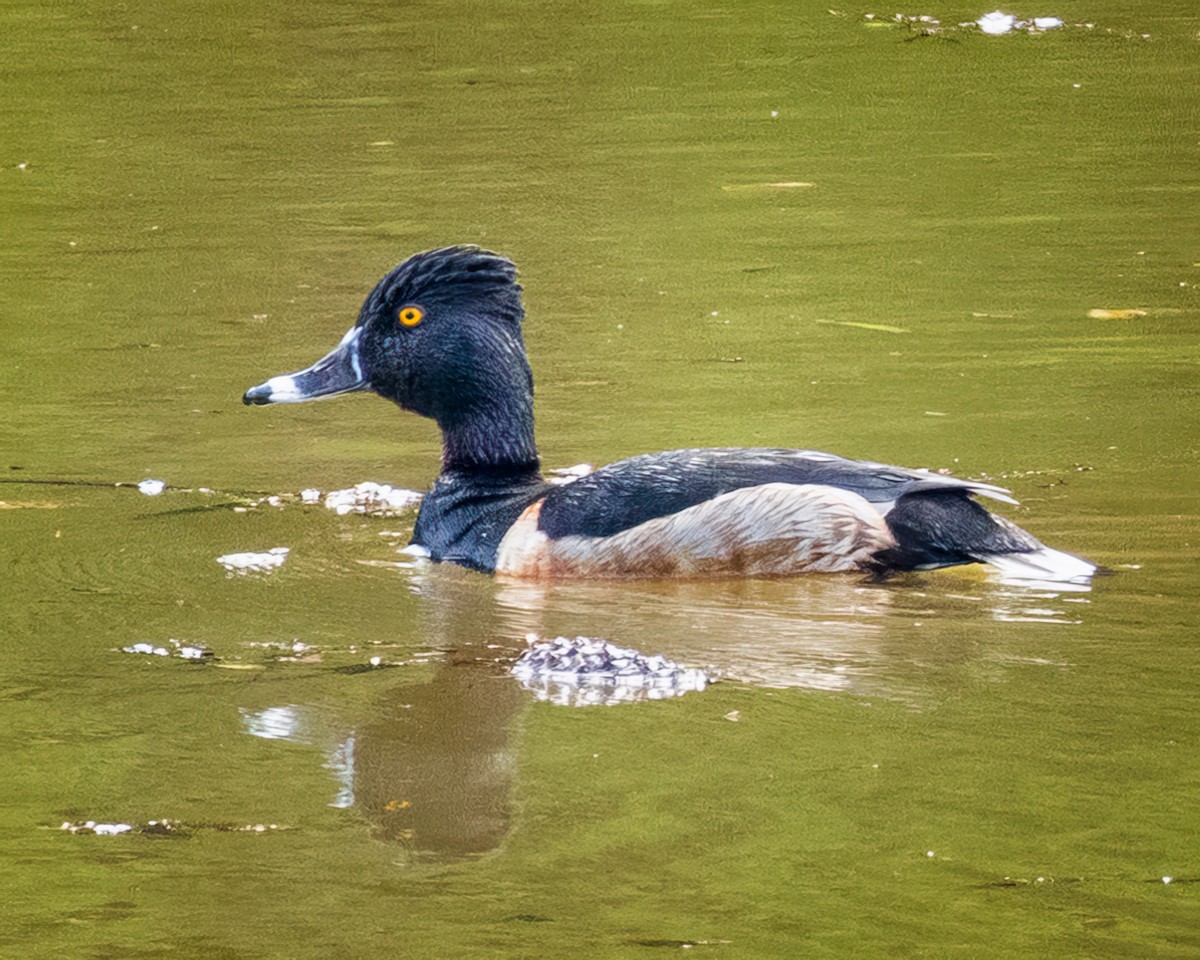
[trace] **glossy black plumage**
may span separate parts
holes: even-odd
[[[775,482],[826,485],[853,492],[874,503],[885,503],[915,492],[963,488],[963,481],[934,474],[843,458],[825,452],[774,448],[706,448],[671,451],[637,456],[608,465],[549,494],[542,510],[540,528],[553,538],[571,535],[608,536],[656,517],[674,513],[732,490]],[[981,483],[972,489],[995,489]]]
[[[412,541],[435,558],[491,572],[502,555],[514,575],[573,576],[603,569],[603,575],[638,576],[654,572],[636,567],[639,558],[659,571],[676,569],[664,551],[677,548],[690,553],[676,568],[718,573],[722,556],[739,569],[766,571],[861,569],[877,573],[985,560],[1068,579],[1091,574],[1096,568],[1087,562],[1045,547],[1031,535],[973,502],[972,493],[1014,503],[1000,487],[811,451],[770,448],[725,448],[682,450],[636,456],[610,465],[563,487],[547,484],[541,477],[533,430],[533,383],[521,330],[524,313],[512,263],[499,255],[472,247],[449,247],[415,255],[386,275],[367,296],[355,325],[330,354],[306,370],[272,379],[246,392],[247,404],[294,402],[366,388],[438,423],[443,435],[442,471],[420,510]],[[793,556],[772,525],[790,531],[812,550],[847,551],[840,566],[837,555]],[[659,545],[643,541],[655,535],[669,538]]]
[[[520,470],[516,471],[476,471],[469,475],[443,471],[423,501],[414,531],[412,544],[427,549],[434,560],[451,562],[487,573],[494,572],[498,547],[506,532],[523,512],[538,499],[557,488],[545,482],[537,471]]]

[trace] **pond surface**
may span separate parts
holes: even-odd
[[[894,9],[769,3],[159,4],[133,2],[88,10],[16,0],[3,9],[0,298],[6,357],[0,376],[0,724],[5,801],[0,819],[0,947],[15,957],[638,957],[688,947],[727,957],[1194,957],[1200,954],[1200,851],[1197,426],[1200,420],[1199,18],[1190,2],[1076,4],[1015,12],[1069,20],[1052,31],[991,36],[967,27],[986,7],[920,8],[946,26],[880,24]],[[1086,591],[1011,586],[969,569],[868,584],[854,577],[707,583],[517,585],[399,555],[415,511],[379,518],[257,498],[372,480],[423,490],[437,471],[435,428],[366,395],[295,408],[243,408],[244,388],[310,362],[338,341],[376,277],[412,252],[454,242],[479,242],[512,256],[523,270],[543,458],[549,468],[693,445],[788,445],[953,472],[1008,485],[1023,505],[1002,510],[1042,538],[1116,570]],[[506,673],[529,633],[598,636],[722,675],[722,682],[676,699],[582,709],[539,702]],[[269,573],[227,574],[217,556],[287,546],[287,561]],[[88,820],[139,828],[118,837],[60,830]],[[158,498],[130,486],[145,477],[167,481]],[[216,654],[196,663],[177,656],[190,643]],[[123,653],[141,642],[177,655]]]

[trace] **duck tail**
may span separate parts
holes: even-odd
[[[995,568],[1006,579],[1049,581],[1059,583],[1085,583],[1102,570],[1098,565],[1075,555],[1041,545],[1036,549],[1026,552],[982,553],[977,554],[978,560]]]
[[[1007,519],[990,513],[970,497],[966,490],[932,490],[910,494],[900,498],[885,517],[896,542],[894,547],[876,554],[875,562],[883,571],[928,569],[972,562],[985,563],[997,569],[1004,578],[1065,583],[1083,583],[1102,570],[1085,559],[1047,547],[1032,535]]]

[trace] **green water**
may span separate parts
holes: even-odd
[[[1194,957],[1200,954],[1198,489],[1200,18],[1188,2],[1071,4],[1013,12],[1095,23],[1032,36],[868,26],[861,14],[894,9],[767,3],[49,4],[13,0],[0,11],[0,313],[6,356],[0,371],[0,783],[0,953],[18,958],[639,957],[684,948],[730,957]],[[245,496],[382,481],[422,489],[437,471],[434,427],[366,396],[277,410],[242,407],[244,388],[310,362],[338,341],[376,277],[411,252],[453,242],[480,242],[513,256],[523,271],[543,459],[553,467],[687,445],[795,445],[997,480],[1023,502],[1005,512],[1046,540],[1118,570],[1086,593],[1011,587],[968,571],[870,585],[842,577],[744,583],[522,586],[396,556],[413,515],[381,520],[294,506],[234,512]],[[723,673],[727,681],[676,700],[580,710],[538,703],[503,672],[528,632],[596,635]],[[58,830],[62,821],[140,822],[167,817],[187,827],[175,836],[86,836]],[[216,556],[288,545],[288,563],[268,576],[226,577]],[[121,653],[125,645],[176,639],[212,647],[217,665]],[[957,4],[903,11],[957,24],[987,11]],[[159,499],[106,485],[146,477],[172,485]]]

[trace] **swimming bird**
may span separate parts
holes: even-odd
[[[270,379],[244,393],[245,404],[292,403],[369,390],[439,424],[443,442],[441,471],[420,508],[412,539],[413,551],[485,572],[537,579],[744,576],[860,571],[878,576],[976,562],[988,563],[1013,576],[1058,581],[1087,580],[1098,568],[1082,558],[1046,547],[1030,534],[975,502],[974,495],[1016,504],[1005,489],[994,485],[808,450],[773,448],[686,449],[632,456],[561,486],[544,480],[534,436],[533,381],[522,334],[523,304],[514,264],[504,256],[472,246],[453,246],[415,254],[384,276],[365,299],[356,323],[331,352],[306,369]]]

